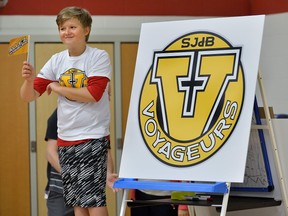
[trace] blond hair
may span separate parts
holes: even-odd
[[[61,10],[58,14],[56,20],[57,26],[58,24],[58,30],[62,24],[66,21],[72,18],[77,18],[80,22],[84,28],[89,27],[91,31],[92,19],[91,15],[88,11],[88,10],[78,7],[74,6],[70,6],[72,7],[67,7]],[[86,42],[88,41],[90,33],[90,30],[89,33],[86,37]]]

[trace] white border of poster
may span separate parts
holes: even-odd
[[[221,182],[243,182],[249,139],[260,55],[265,16],[261,15],[258,16],[250,16],[206,19],[147,23],[142,24],[135,70],[131,96],[124,144],[119,173],[119,178],[129,178],[163,180],[185,180]],[[209,91],[214,99],[213,91],[207,87],[203,87],[213,80],[214,76],[213,87],[219,85],[221,75],[207,75],[211,68],[219,73],[227,68],[222,66],[229,62],[231,74],[223,80],[221,89],[217,88],[217,97],[211,104],[208,98],[200,95]],[[168,79],[166,85],[171,86],[171,90],[164,87],[164,74],[167,70],[172,74],[178,70],[182,73],[187,65],[194,75],[189,74],[202,84],[194,84],[194,94],[187,85],[187,78],[181,74],[175,75],[178,82],[172,82]],[[220,104],[224,97],[233,93],[233,88],[241,91],[242,96],[234,101],[227,100],[222,107],[224,111],[220,115],[229,115],[229,121],[221,119],[218,114],[218,120],[213,120],[217,113],[217,106],[212,109],[215,104]],[[199,138],[199,134],[208,133],[213,124],[218,124],[213,130],[214,137],[202,142],[190,139],[189,135]],[[176,104],[187,108],[181,118],[176,116],[177,111],[168,111],[162,106],[170,107],[174,99]],[[200,110],[210,110],[206,122],[196,119],[196,113]],[[179,62],[183,62],[184,68],[178,67],[165,67],[171,60],[171,56]],[[146,123],[150,120],[140,116],[139,112],[151,118],[161,113],[161,123],[156,124],[154,120]],[[176,86],[181,94],[182,101],[186,98],[188,102],[179,103],[178,97],[173,95],[173,89]],[[142,102],[148,99],[157,93],[157,100],[143,108]],[[198,49],[185,49],[175,52],[175,47],[192,47],[196,44]],[[201,131],[189,127],[192,122],[202,128]],[[233,122],[232,111],[237,109],[238,114],[236,114],[237,121]],[[154,143],[150,144],[154,149],[147,144],[152,136],[154,136]],[[196,144],[203,147],[199,150],[195,148]],[[238,81],[242,75],[243,81],[237,85]],[[225,64],[221,63],[223,55],[225,59]],[[234,87],[228,87],[228,83],[233,83]],[[193,106],[199,108],[194,110],[188,108]],[[151,83],[158,86],[155,90]],[[212,152],[212,143],[216,150]],[[205,66],[205,62],[209,62],[208,67]],[[166,96],[162,91],[168,92]],[[220,49],[214,49],[216,45]],[[225,46],[221,47],[223,41]],[[177,144],[173,146],[174,140]],[[212,154],[207,154],[211,150]],[[157,109],[153,110],[154,105]],[[216,127],[223,128],[218,130]]]

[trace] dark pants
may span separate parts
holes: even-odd
[[[169,204],[163,204],[161,205],[146,206],[140,207],[131,207],[131,216],[177,216],[177,206],[176,206]],[[135,199],[138,200],[142,200],[161,199],[166,198],[168,197],[157,196],[146,194],[138,190],[136,190],[135,193]]]
[[[63,196],[62,194],[56,193],[51,191],[47,200],[46,201],[48,212],[48,216],[74,216],[74,212],[73,208],[72,208],[65,206]]]

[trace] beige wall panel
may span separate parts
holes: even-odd
[[[8,56],[8,44],[0,44],[0,66],[1,70],[0,93],[1,106],[0,119],[1,117],[0,132],[1,139],[0,146],[0,171],[1,175],[0,182],[0,216],[13,215],[30,216],[30,161],[28,118],[28,104],[20,99],[20,87],[23,82],[21,75],[22,62],[26,59],[26,55]]]
[[[125,133],[127,119],[130,102],[130,98],[132,89],[132,85],[134,76],[134,72],[136,63],[137,52],[138,48],[138,43],[121,43],[121,84],[122,90],[121,88],[122,104],[122,137],[124,137]]]
[[[138,43],[121,43],[121,85],[122,107],[122,136],[124,139],[128,112],[128,111],[130,103],[130,98],[132,87],[133,80],[136,61],[138,47]],[[126,212],[125,214],[126,216],[130,216],[130,208],[126,208]]]
[[[45,132],[46,132],[47,120],[57,105],[57,95],[53,94],[48,96],[45,92],[37,101],[36,107],[37,117],[37,174],[38,178],[37,182],[38,194],[38,215],[44,216],[47,215],[47,211],[46,204],[44,198],[44,190],[47,182],[46,171],[47,161],[45,156],[46,144],[44,140]],[[35,67],[38,74],[39,71],[50,57],[57,52],[64,50],[65,48],[64,44],[54,43],[38,43],[35,47]],[[114,193],[113,194],[109,188],[107,191],[107,197],[108,207],[110,215],[116,215],[116,197]],[[114,59],[113,48],[113,43],[94,43],[88,45],[95,47],[106,50],[109,53],[112,65],[113,66]],[[114,109],[111,112],[111,141],[115,140],[114,127]],[[112,155],[115,162],[115,148],[112,142]],[[114,97],[112,94],[111,101],[111,110],[114,106]],[[114,90],[113,79],[112,80],[111,86],[112,93]]]

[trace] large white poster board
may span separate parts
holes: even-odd
[[[119,178],[129,178],[167,180],[221,181],[230,182],[243,182],[245,167],[257,77],[265,15],[240,17],[146,23],[142,24],[128,117],[124,145],[119,174]]]

